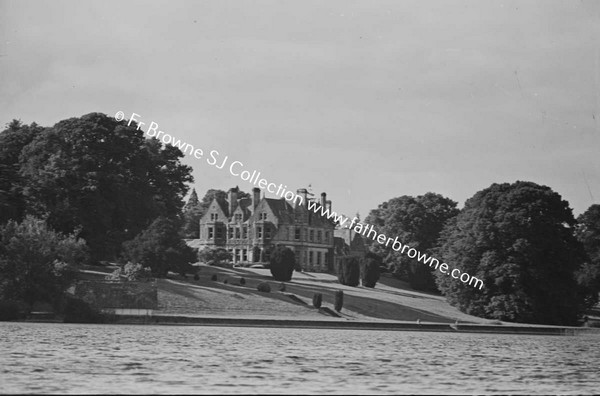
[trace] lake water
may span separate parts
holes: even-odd
[[[398,393],[492,393],[583,394],[600,393],[600,335],[586,335],[570,337],[500,335],[390,331],[174,326],[86,325],[0,322],[0,392],[6,393],[347,393],[393,394]]]

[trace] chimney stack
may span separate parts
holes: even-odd
[[[320,204],[324,209],[326,206],[326,193],[324,192],[322,193],[321,194],[321,199]]]
[[[238,187],[233,188],[229,189],[228,194],[228,207],[229,211],[228,216],[231,217],[233,216],[233,212],[236,208],[237,198]]]
[[[297,195],[301,196],[303,200],[303,206],[305,206],[306,207],[308,203],[307,202],[307,190],[303,188],[304,189],[298,189],[297,191]]]
[[[252,206],[253,210],[255,209],[260,201],[260,191],[262,191],[258,188],[257,187],[253,188],[252,202]]]
[[[325,208],[331,213],[332,200],[331,202],[331,200],[327,200],[325,203]]]

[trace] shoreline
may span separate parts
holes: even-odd
[[[533,335],[572,336],[586,334],[600,334],[600,328],[539,325],[507,325],[460,323],[456,324],[424,322],[360,321],[319,320],[297,319],[249,318],[215,317],[205,317],[178,315],[129,315],[117,314],[112,317],[110,322],[104,324],[115,325],[205,326],[226,327],[296,328],[344,330],[414,331],[467,333],[494,334]],[[56,320],[29,319],[23,323],[64,323]]]

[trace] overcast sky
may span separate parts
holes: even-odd
[[[531,181],[549,186],[570,202],[576,216],[600,199],[600,1],[306,1],[50,1],[0,1],[0,125],[15,118],[49,127],[60,120],[93,112],[139,114],[144,122],[156,121],[161,129],[207,152],[213,149],[258,171],[269,181],[285,184],[294,190],[311,184],[315,194],[326,191],[334,209],[351,216],[358,210],[363,217],[380,203],[393,197],[437,192],[462,203],[473,194],[495,182]],[[195,186],[201,197],[208,188],[227,189],[235,185],[248,192],[252,185],[188,155],[183,161],[194,168]]]

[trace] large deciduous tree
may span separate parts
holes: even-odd
[[[435,193],[427,193],[418,197],[406,196],[401,196],[380,204],[378,208],[371,211],[365,222],[374,226],[381,233],[393,238],[397,237],[400,242],[429,255],[437,245],[440,233],[446,222],[458,213],[456,202]],[[408,282],[414,289],[436,291],[437,289],[431,268],[404,254],[393,250],[391,246],[385,246],[366,239],[371,245],[371,250],[384,258],[384,262],[392,269],[395,276]]]
[[[482,317],[520,322],[566,325],[574,325],[583,309],[583,295],[575,279],[575,274],[583,262],[582,248],[573,235],[575,221],[568,203],[550,188],[530,182],[519,181],[512,184],[495,184],[477,193],[467,201],[458,216],[449,223],[442,236],[442,244],[438,256],[450,265],[483,280],[485,287],[481,290],[436,271],[438,286],[450,303],[467,313]]]
[[[598,302],[598,294],[600,291],[600,204],[594,204],[588,208],[588,210],[578,217],[577,222],[576,236],[583,245],[586,256],[586,261],[576,275],[578,283],[586,290],[586,302],[588,306],[592,306]]]
[[[179,148],[169,145],[163,146],[156,138],[144,139],[144,133],[133,123],[128,127],[126,121],[117,122],[114,118],[98,113],[91,113],[81,117],[64,120],[35,134],[33,139],[22,151],[19,175],[24,179],[23,190],[29,213],[46,216],[50,226],[59,231],[69,233],[81,227],[80,236],[86,240],[94,259],[109,259],[117,257],[122,242],[133,238],[159,216],[176,217],[180,215],[188,182],[192,181],[191,168],[180,163],[180,159],[183,155]]]
[[[72,235],[64,235],[49,228],[44,221],[27,215],[20,224],[11,219],[4,225],[0,227],[0,301],[21,301],[26,303],[30,306],[36,302],[45,302],[50,303],[57,307],[62,299],[63,293],[74,279],[74,268],[87,261],[87,248],[84,241]]]

